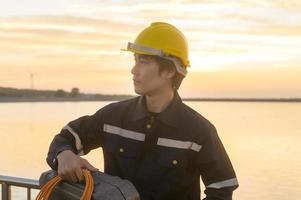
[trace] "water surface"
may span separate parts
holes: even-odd
[[[301,103],[286,103],[210,102],[185,102],[190,106],[202,114],[215,125],[235,168],[240,186],[235,192],[234,199],[243,200],[249,199],[260,200],[281,200],[285,199],[296,200],[301,199]],[[4,175],[38,179],[41,172],[49,169],[45,161],[49,145],[52,139],[68,121],[87,114],[93,114],[96,110],[111,102],[62,102],[48,103],[0,103],[0,174]],[[102,149],[98,149],[91,152],[86,158],[99,169],[103,169]],[[14,189],[15,193],[12,199],[25,199],[20,189]]]

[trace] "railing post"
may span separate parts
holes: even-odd
[[[7,183],[2,183],[2,200],[11,200],[11,189],[10,185],[6,184]]]
[[[29,188],[27,188],[27,200],[31,200],[31,189]]]
[[[0,175],[0,183],[2,190],[0,196],[0,200],[2,196],[2,200],[11,200],[12,198],[12,194],[11,190],[12,186],[15,186],[25,188],[27,189],[27,193],[26,195],[28,200],[30,200],[32,196],[31,191],[32,193],[32,189],[36,189],[39,190],[40,188],[38,180],[20,178],[18,177],[13,177]]]

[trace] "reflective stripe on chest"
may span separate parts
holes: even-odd
[[[157,143],[157,145],[166,147],[175,148],[192,150],[198,152],[201,150],[202,146],[194,142],[190,141],[184,141],[171,139],[165,138],[160,138],[159,136]],[[143,133],[130,130],[128,130],[115,126],[110,125],[108,124],[104,124],[103,131],[110,134],[114,134],[122,137],[139,141],[145,141],[145,134]]]

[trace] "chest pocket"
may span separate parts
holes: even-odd
[[[109,153],[113,153],[116,157],[127,158],[135,158],[137,155],[137,147],[138,145],[134,142],[127,139],[119,138],[110,138],[109,141],[108,139],[104,145],[104,151],[108,152]]]
[[[182,169],[187,167],[188,161],[188,153],[182,150],[172,149],[159,149],[158,152],[159,156],[158,157],[158,162],[160,166],[169,168],[173,168],[175,169],[180,168]]]
[[[110,173],[110,174],[118,176],[124,179],[132,180],[134,176],[136,169],[136,160],[138,151],[137,148],[138,145],[135,141],[117,136],[112,136],[111,138],[107,137],[105,142],[103,146],[105,165],[105,171]]]

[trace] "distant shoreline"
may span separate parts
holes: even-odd
[[[97,98],[98,97],[92,98],[94,97],[0,97],[0,103],[9,103],[28,102],[78,102],[105,101],[117,101],[124,100],[132,97],[128,96],[115,96],[111,95],[113,96],[105,96]]]
[[[31,102],[35,103],[44,102],[85,102],[106,101],[119,101],[135,97],[133,96],[121,96],[115,95],[117,96],[104,96],[99,98],[75,97],[55,97],[47,98],[31,97],[33,98],[27,97],[0,97],[0,103],[22,103]],[[183,101],[208,102],[274,102],[301,103],[301,98],[281,98],[277,99],[267,98],[217,98],[183,98]]]
[[[270,98],[194,98],[185,98],[182,100],[187,101],[206,101],[223,102],[282,102],[299,103],[301,102],[301,98],[276,98],[278,99]]]
[[[130,95],[125,95],[119,94],[120,95],[97,94],[89,94],[81,93],[78,88],[74,88],[69,92],[61,89],[55,90],[44,90],[26,89],[10,88],[4,87],[0,87],[0,103],[7,103],[30,102],[80,102],[103,101],[119,101],[135,97],[136,96]],[[183,101],[196,101],[219,102],[282,102],[299,103],[301,102],[301,98],[183,98]]]

